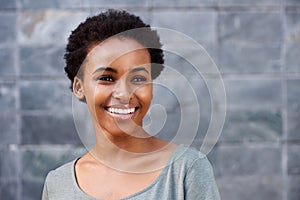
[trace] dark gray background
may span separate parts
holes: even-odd
[[[200,42],[208,51],[218,66],[224,79],[228,101],[226,122],[220,140],[209,156],[214,168],[221,195],[223,200],[263,200],[267,199],[280,200],[300,200],[300,194],[300,69],[300,0],[144,0],[113,1],[93,0],[0,0],[0,130],[0,199],[19,200],[40,200],[44,178],[47,172],[63,163],[71,160],[85,152],[76,132],[72,116],[71,101],[71,94],[68,89],[69,83],[64,75],[64,63],[62,58],[67,37],[81,20],[106,8],[123,8],[139,15],[147,22],[154,26],[171,28],[185,33]],[[205,113],[210,108],[207,91],[202,80],[189,71],[189,66],[182,59],[170,57],[167,63],[177,65],[190,80],[199,97],[204,116],[199,131],[200,137],[194,141],[193,146],[200,147],[201,133],[205,132],[209,118]],[[170,122],[178,120],[178,111],[174,99],[161,97],[169,107]],[[173,130],[175,126],[168,122],[166,130]]]

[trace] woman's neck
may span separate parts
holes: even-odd
[[[121,171],[126,171],[137,172],[143,171],[143,172],[156,170],[164,166],[169,157],[176,145],[169,143],[165,141],[152,136],[148,134],[144,131],[138,135],[144,135],[138,138],[131,135],[122,134],[114,135],[107,132],[99,127],[95,129],[96,139],[96,143],[94,147],[90,152],[90,153],[95,159],[104,164]],[[143,137],[147,135],[149,137]]]

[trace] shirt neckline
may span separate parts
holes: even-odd
[[[152,181],[153,182],[141,190],[120,199],[118,200],[127,200],[133,197],[135,197],[151,189],[156,183],[160,181],[163,176],[164,175],[165,175],[171,163],[175,161],[177,153],[178,152],[185,147],[181,144],[179,144],[173,151],[167,163],[164,167],[160,174]],[[75,166],[76,162],[81,158],[79,157],[73,161],[71,167],[72,165],[71,174],[72,178],[72,182],[76,192],[77,192],[81,195],[90,200],[100,200],[102,199],[97,199],[89,195],[82,190],[79,186],[76,179],[75,170]]]

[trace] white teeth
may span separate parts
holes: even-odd
[[[121,114],[130,114],[134,112],[135,110],[135,108],[124,109],[116,108],[109,108],[107,109],[110,113]]]

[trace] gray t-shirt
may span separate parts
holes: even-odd
[[[213,172],[211,165],[205,155],[196,150],[196,149],[184,147],[183,145],[179,145],[172,154],[167,165],[165,166],[160,174],[149,186],[138,192],[122,199],[123,200],[184,200],[218,200],[220,199]],[[78,186],[75,175],[75,166],[75,165],[77,159],[60,167],[55,170],[49,172],[46,178],[43,194],[43,200],[96,200],[92,197],[83,192]]]

